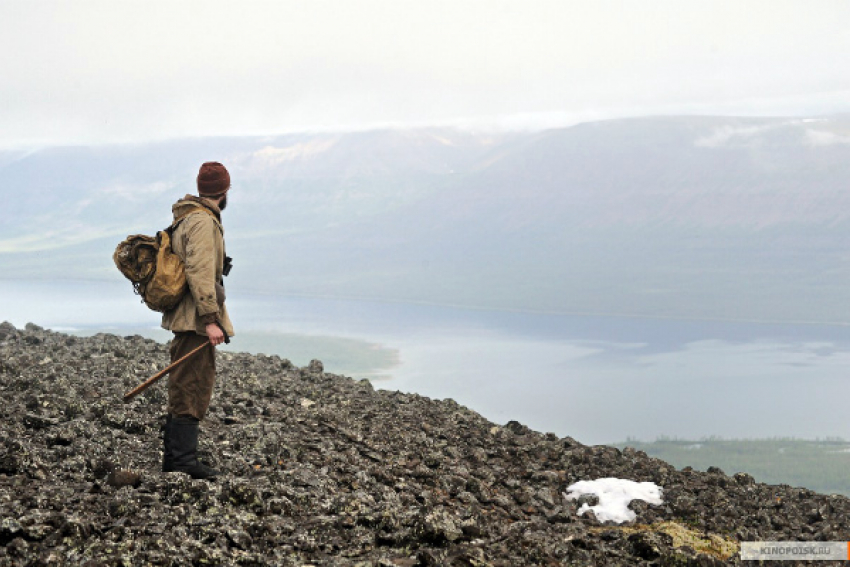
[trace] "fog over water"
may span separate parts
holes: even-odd
[[[326,336],[356,339],[398,352],[398,364],[373,369],[375,387],[416,392],[433,398],[452,398],[500,424],[515,419],[535,429],[573,437],[585,443],[609,443],[631,437],[649,441],[660,435],[694,438],[715,435],[727,437],[850,437],[844,406],[847,393],[846,369],[850,366],[850,344],[847,327],[819,325],[786,325],[593,317],[470,310],[432,306],[345,300],[259,296],[241,297],[232,291],[229,301],[237,333],[231,349],[291,357],[296,364],[307,363],[287,354],[293,335],[316,341],[314,358],[323,359]],[[168,340],[168,333],[156,329],[159,317],[138,303],[125,282],[34,282],[0,281],[1,318],[21,327],[28,321],[56,329],[123,334],[140,330],[159,340]],[[343,359],[325,368],[333,373],[352,374]]]

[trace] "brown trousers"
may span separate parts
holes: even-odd
[[[212,396],[215,379],[215,348],[211,346],[201,350],[171,372],[169,376],[168,387],[168,413],[174,416],[191,416],[199,420],[203,419],[209,407]],[[202,344],[209,341],[208,337],[191,332],[176,332],[171,342],[170,351],[172,362],[177,360]]]

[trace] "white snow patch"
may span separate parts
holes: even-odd
[[[597,519],[602,522],[609,521],[620,523],[635,520],[636,514],[627,507],[632,500],[639,499],[655,505],[663,503],[661,487],[651,482],[637,482],[625,479],[611,478],[602,478],[597,480],[587,481],[579,481],[569,486],[563,496],[567,500],[575,500],[585,494],[598,496],[599,501],[598,505],[590,506],[586,503],[579,508],[578,515],[582,515],[588,510],[593,511]]]
[[[267,146],[254,152],[253,156],[258,159],[267,166],[274,166],[289,162],[310,159],[317,155],[325,152],[331,149],[337,142],[339,138],[335,138],[314,140],[296,143],[290,146],[282,147]]]

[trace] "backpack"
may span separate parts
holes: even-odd
[[[161,312],[173,309],[183,297],[188,288],[183,261],[172,251],[171,240],[174,231],[185,218],[198,211],[204,211],[214,217],[214,213],[203,207],[198,207],[178,217],[168,228],[158,232],[155,237],[144,235],[131,235],[117,246],[113,255],[113,259],[117,267],[132,284],[134,291],[150,309]]]

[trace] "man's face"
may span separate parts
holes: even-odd
[[[227,195],[226,195],[218,202],[218,207],[220,211],[224,211],[227,205]]]

